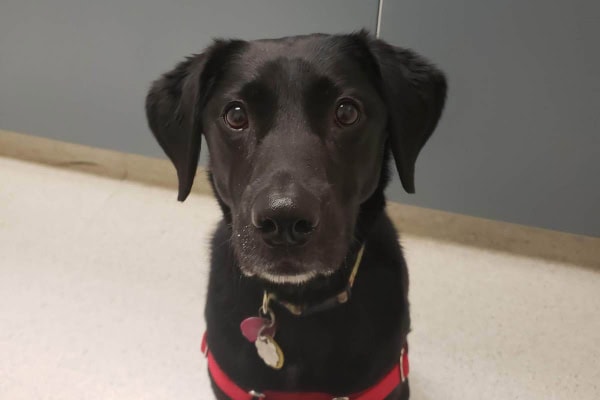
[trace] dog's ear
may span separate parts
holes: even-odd
[[[239,41],[216,41],[213,45],[206,49],[203,53],[192,56],[180,63],[171,71],[166,73],[153,83],[146,98],[145,106],[149,127],[162,148],[176,168],[178,179],[178,201],[184,201],[190,193],[196,171],[199,158],[201,144],[202,124],[201,117],[203,108],[209,96],[217,74],[222,70],[222,64],[226,63],[228,55],[243,42]]]
[[[415,193],[414,177],[415,165],[418,154],[435,129],[442,112],[446,97],[447,85],[445,76],[440,70],[413,51],[391,45],[381,40],[370,38],[369,43],[369,48],[378,66],[381,91],[388,108],[388,129],[391,148],[403,187],[409,193]]]

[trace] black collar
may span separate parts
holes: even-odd
[[[353,267],[346,286],[344,290],[332,296],[330,296],[318,303],[314,304],[296,304],[277,298],[276,294],[265,290],[263,297],[263,302],[261,310],[264,315],[268,313],[270,301],[273,301],[287,310],[292,314],[296,316],[305,316],[328,310],[340,304],[346,303],[350,298],[352,289],[362,258],[364,251],[364,243],[359,250]]]

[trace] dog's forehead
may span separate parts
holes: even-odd
[[[288,96],[305,92],[309,87],[316,87],[340,93],[348,89],[358,91],[371,90],[371,84],[369,66],[370,54],[359,38],[347,35],[311,35],[290,37],[279,39],[266,39],[247,42],[243,49],[232,56],[227,65],[221,87],[225,96],[232,98],[241,93],[255,92],[284,93]]]
[[[241,87],[259,82],[269,86],[278,85],[285,82],[299,87],[317,81],[321,83],[326,79],[331,86],[360,86],[368,84],[368,72],[369,55],[363,44],[357,38],[350,36],[320,35],[310,35],[283,38],[249,41],[242,51],[235,56],[231,63],[229,72],[234,79],[228,80],[231,85]]]
[[[248,55],[260,59],[272,59],[285,57],[294,58],[303,58],[307,60],[311,60],[335,53],[342,57],[344,48],[357,43],[356,39],[349,36],[319,35],[310,35],[308,36],[297,36],[278,39],[266,39],[250,41],[248,48]]]

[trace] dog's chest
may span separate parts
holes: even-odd
[[[301,369],[299,365],[295,364],[288,364],[284,372],[284,377],[285,385],[289,387],[295,387],[299,386],[301,373]]]

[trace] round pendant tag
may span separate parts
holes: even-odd
[[[257,350],[258,354],[265,363],[267,365],[272,368],[277,369],[281,369],[284,363],[284,358],[282,350],[272,337],[264,335],[260,335],[255,342],[255,346]]]

